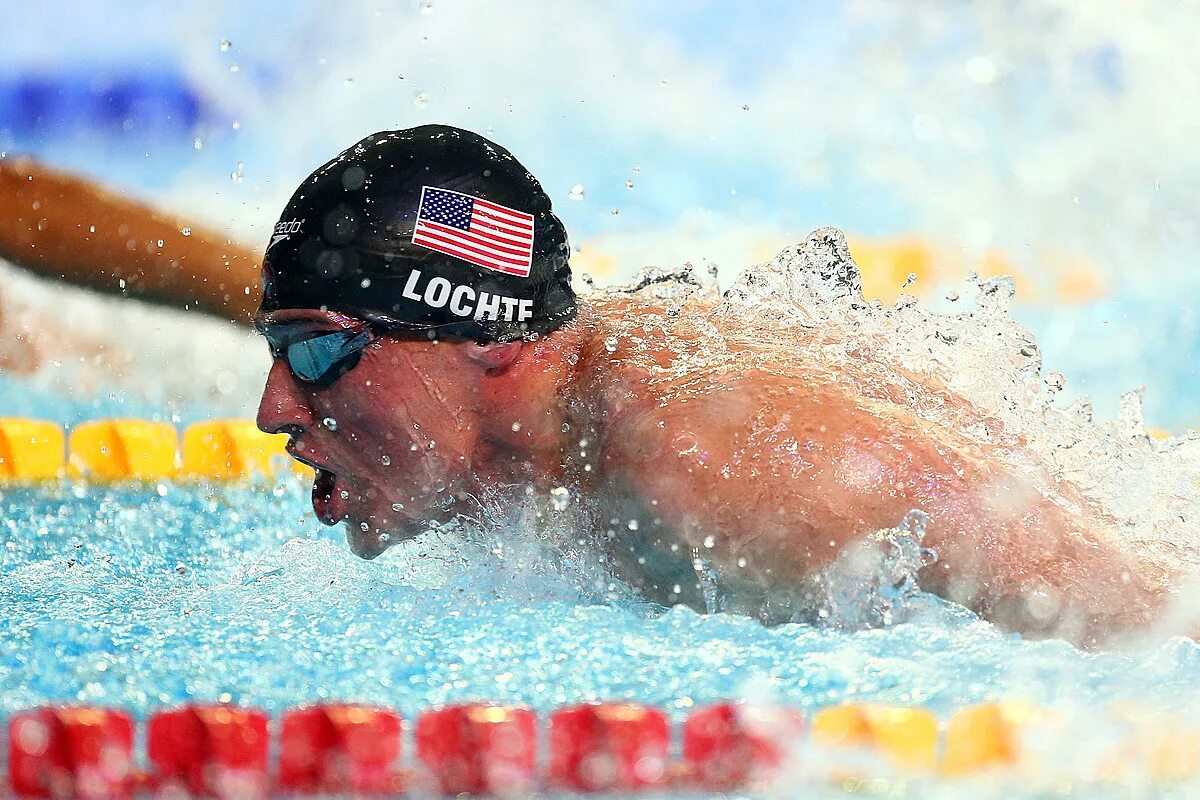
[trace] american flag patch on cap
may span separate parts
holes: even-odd
[[[527,278],[531,270],[533,247],[533,216],[477,197],[434,187],[424,186],[422,192],[412,243],[459,258],[480,267]]]

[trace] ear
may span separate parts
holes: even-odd
[[[504,368],[513,362],[521,351],[522,343],[518,342],[480,344],[473,342],[468,342],[465,347],[467,356],[473,361],[479,364],[489,371]]]

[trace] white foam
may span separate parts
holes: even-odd
[[[96,395],[119,396],[137,409],[151,409],[162,414],[193,418],[199,413],[217,416],[253,417],[269,363],[265,344],[247,329],[197,313],[172,309],[101,294],[39,279],[0,261],[0,282],[5,287],[0,302],[3,347],[35,368],[25,379],[30,387],[78,399]]]

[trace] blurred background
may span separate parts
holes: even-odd
[[[940,310],[970,271],[1013,274],[1018,290],[1013,313],[1038,336],[1046,368],[1066,374],[1068,398],[1091,393],[1099,417],[1113,417],[1120,393],[1145,384],[1148,425],[1177,432],[1200,421],[1196,295],[1200,285],[1200,178],[1199,3],[934,2],[570,2],[430,0],[359,2],[16,2],[5,0],[0,45],[0,149],[81,173],[261,247],[292,189],[312,169],[370,132],[437,121],[478,130],[508,148],[540,178],[572,236],[574,266],[603,284],[625,280],[643,265],[720,267],[722,283],[822,225],[843,228],[863,269],[866,294],[892,303],[903,288]],[[219,392],[252,409],[259,387],[227,377]],[[177,316],[170,324],[197,337],[222,335]],[[5,404],[19,413],[23,393],[0,385]],[[97,307],[115,319],[126,313],[114,298]]]

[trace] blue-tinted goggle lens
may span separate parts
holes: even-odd
[[[327,387],[359,363],[362,351],[373,339],[367,329],[350,329],[318,334],[307,338],[295,339],[296,334],[304,337],[305,333],[291,333],[286,326],[279,330],[269,332],[267,336],[273,356],[285,358],[293,374],[300,380]]]

